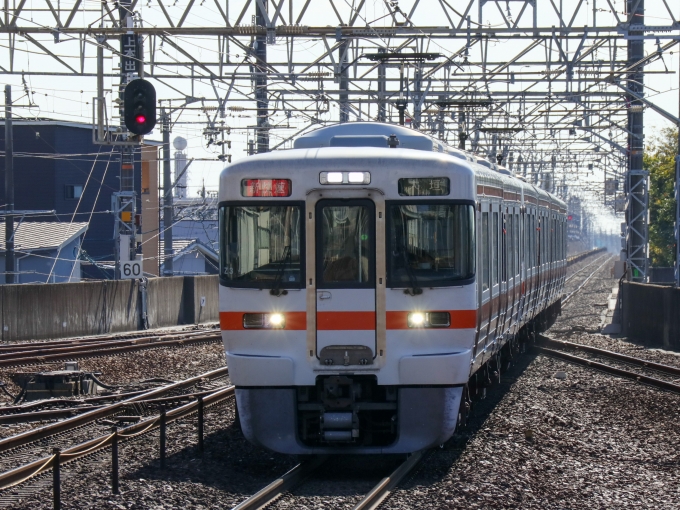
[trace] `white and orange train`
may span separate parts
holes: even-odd
[[[566,205],[557,198],[513,176],[509,172],[408,128],[380,123],[349,123],[320,129],[295,139],[294,149],[252,156],[228,166],[220,177],[220,324],[242,429],[248,439],[276,451],[293,454],[330,453],[407,453],[445,442],[467,411],[471,388],[478,388],[499,372],[502,358],[527,330],[543,329],[557,317],[566,269]]]

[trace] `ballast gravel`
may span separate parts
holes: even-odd
[[[677,420],[680,396],[529,351],[519,357],[497,385],[489,389],[485,399],[475,401],[471,423],[440,448],[432,449],[418,467],[380,508],[399,509],[519,508],[544,509],[680,508],[680,426]],[[246,442],[234,420],[233,404],[208,413],[206,452],[201,456],[196,449],[195,423],[190,418],[168,428],[168,468],[160,470],[158,462],[158,432],[121,445],[121,493],[113,496],[110,491],[108,451],[96,458],[64,466],[61,508],[144,509],[207,509],[232,507],[296,465],[298,458],[271,453]],[[351,508],[369,488],[396,465],[395,460],[366,457],[333,463],[313,479],[276,503],[275,508],[328,509]],[[611,278],[606,264],[565,307],[561,318],[546,335],[560,339],[558,331],[568,331],[569,341],[604,342],[610,350],[617,346],[625,353],[671,364],[677,355],[629,346],[624,339],[613,339],[599,334],[601,311],[616,281]],[[11,507],[16,509],[53,507],[49,485],[35,496]],[[596,264],[568,283],[567,294],[600,263]],[[574,265],[571,272],[586,266],[594,257]]]
[[[418,473],[386,502],[384,508],[399,509],[518,508],[545,509],[680,508],[680,425],[677,420],[680,396],[542,355],[530,353],[520,358],[499,386],[490,390],[486,399],[476,403],[473,422],[466,433],[456,434],[442,449],[433,451]],[[610,347],[624,340],[603,338],[599,333],[600,313],[616,281],[612,279],[608,264],[565,307],[561,317],[552,329],[567,330],[580,329],[579,340],[585,343],[593,336]],[[629,354],[650,359],[658,359],[656,354],[635,346]],[[676,356],[667,353],[667,362]]]

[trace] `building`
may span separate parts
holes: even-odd
[[[218,274],[218,253],[219,249],[217,207],[218,200],[216,192],[204,191],[200,197],[178,199],[174,200],[174,210],[172,230],[173,244],[173,275],[193,275]],[[164,258],[164,245],[163,240],[166,232],[161,221],[161,239],[158,263],[160,267],[160,274],[163,274]]]
[[[52,222],[36,221],[32,222],[22,221],[15,226],[14,238],[15,250],[15,283],[51,283],[74,282],[80,281],[81,277],[80,260],[79,256],[82,240],[87,230],[88,224],[84,222]],[[4,236],[0,236],[0,282],[5,283],[5,241]]]
[[[93,144],[92,125],[42,119],[34,121],[13,120],[14,143],[15,210],[55,210],[54,214],[38,217],[27,216],[22,222],[42,221],[67,223],[74,222],[89,224],[82,241],[82,258],[94,262],[93,270],[86,277],[101,278],[111,273],[95,269],[98,264],[110,266],[115,258],[114,219],[112,213],[112,194],[120,190],[120,149],[114,146]],[[144,146],[135,149],[134,189],[137,193],[139,219],[143,256],[150,261],[144,265],[144,272],[157,274],[158,230],[158,143],[146,142]],[[5,161],[3,157],[0,161],[0,205],[5,203],[4,177]],[[4,152],[4,128],[0,133],[0,146]]]
[[[212,274],[219,274],[219,269],[218,253],[211,247],[196,239],[181,239],[179,240],[173,240],[173,274],[179,276],[207,275]],[[159,260],[161,260],[161,275],[163,270],[163,250],[162,246],[159,255]]]

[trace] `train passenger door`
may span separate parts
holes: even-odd
[[[347,200],[336,200],[324,199],[316,203],[316,272],[317,288],[316,303],[317,325],[316,351],[321,363],[328,365],[359,365],[372,364],[376,349],[375,236],[375,204],[370,200],[363,199]]]
[[[501,253],[502,233],[502,225],[501,208],[499,203],[492,203],[490,216],[491,224],[490,226],[491,234],[491,319],[489,333],[489,338],[486,346],[490,346],[495,340],[499,333],[500,310],[501,300],[501,282],[500,284],[501,275],[502,251]]]
[[[483,201],[479,207],[479,211],[477,233],[478,259],[477,257],[478,271],[477,285],[478,295],[478,335],[474,353],[475,365],[472,369],[476,369],[481,363],[482,358],[477,362],[478,357],[482,354],[487,341],[489,330],[491,314],[491,227],[489,202]]]

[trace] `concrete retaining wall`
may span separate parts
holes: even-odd
[[[656,347],[680,352],[680,289],[671,287],[647,284],[631,283],[625,282],[621,287],[623,332],[625,336],[651,347]]]
[[[0,338],[4,341],[28,340],[99,334],[143,329],[142,310],[142,298],[139,282],[131,280],[114,281],[102,280],[78,283],[9,285],[0,285],[0,317],[2,326]],[[192,277],[150,278],[147,285],[147,305],[148,327],[152,328],[217,321],[219,316],[218,301],[218,276],[198,276]]]

